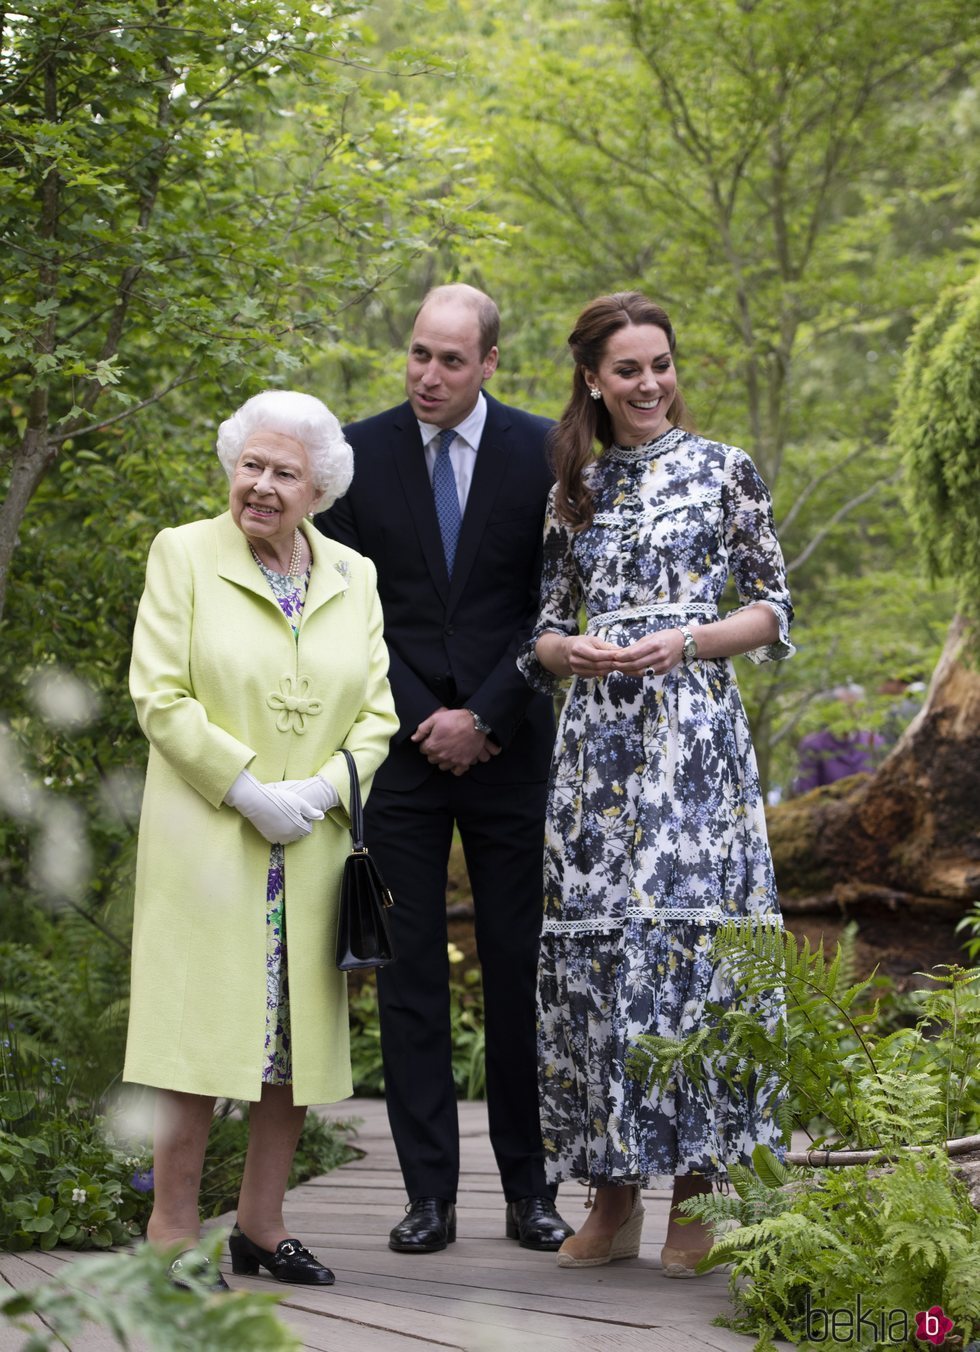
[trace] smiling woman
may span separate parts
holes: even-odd
[[[651,323],[629,324],[609,336],[596,371],[586,371],[585,377],[592,399],[602,399],[610,419],[615,442],[626,447],[652,441],[671,426],[668,416],[676,393],[677,381],[669,336],[663,329]]]
[[[541,1123],[550,1183],[576,1178],[596,1187],[596,1202],[584,1224],[558,1251],[559,1266],[586,1267],[637,1256],[642,1222],[640,1191],[654,1177],[673,1177],[673,1201],[661,1263],[667,1276],[690,1276],[712,1240],[698,1221],[681,1229],[680,1203],[727,1177],[728,1165],[747,1162],[756,1143],[777,1145],[777,1085],[763,1075],[731,1093],[710,1065],[697,1085],[678,1076],[667,1091],[648,1094],[624,1072],[629,1046],[644,1033],[674,1038],[711,1024],[717,1006],[737,1006],[764,1028],[777,1028],[780,1004],[778,991],[751,1005],[712,954],[711,937],[722,922],[780,924],[759,781],[731,657],[744,652],[757,661],[788,657],[792,611],[766,489],[746,452],[687,431],[673,363],[674,331],[664,310],[638,292],[599,297],[584,309],[568,341],[575,362],[571,397],[551,440],[557,479],[546,518],[540,616],[517,662],[535,690],[554,694],[561,678],[573,677],[558,730],[549,793],[545,851],[545,909],[538,972]],[[731,573],[742,605],[722,619],[718,607]]]
[[[301,574],[310,551],[297,527],[310,511],[317,496],[308,455],[302,442],[286,434],[263,430],[249,436],[235,467],[230,489],[229,506],[232,518],[248,539],[252,554],[275,571],[293,576]]]
[[[352,752],[365,794],[396,727],[374,566],[364,557],[314,531],[304,518],[344,493],[352,478],[352,453],[336,419],[320,401],[302,393],[273,391],[255,396],[219,427],[217,450],[230,481],[228,513],[162,532],[152,544],[134,637],[130,687],[150,750],[140,827],[133,948],[131,1015],[124,1078],[158,1089],[154,1158],[155,1196],[147,1236],[158,1248],[191,1247],[199,1237],[198,1191],[215,1096],[250,1100],[250,1133],[236,1229],[230,1240],[233,1271],[255,1273],[261,1264],[280,1281],[327,1285],[334,1275],[284,1229],[282,1200],[307,1104],[336,1101],[351,1094],[345,981],[333,964],[340,876],[348,850],[348,770],[342,751]]]

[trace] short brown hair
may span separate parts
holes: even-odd
[[[463,302],[477,313],[480,338],[480,356],[483,361],[499,340],[500,317],[498,308],[495,303],[487,294],[468,284],[456,283],[436,286],[427,292],[413,317],[413,325],[426,305],[431,301],[457,300]]]

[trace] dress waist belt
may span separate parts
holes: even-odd
[[[588,618],[586,632],[591,633],[621,621],[628,621],[661,616],[683,618],[698,616],[713,620],[718,618],[717,606],[709,603],[680,603],[667,603],[621,609],[598,613]]]

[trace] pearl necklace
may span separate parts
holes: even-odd
[[[302,557],[302,548],[303,536],[297,527],[294,531],[293,548],[286,576],[299,576],[300,568]],[[261,566],[268,566],[263,564],[250,542],[249,547],[254,560]]]

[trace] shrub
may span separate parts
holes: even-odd
[[[931,986],[898,1000],[887,986],[873,999],[874,979],[853,980],[850,932],[832,959],[772,927],[728,927],[718,932],[713,949],[747,999],[739,1008],[712,1008],[713,1021],[682,1039],[641,1036],[630,1053],[630,1072],[648,1084],[668,1087],[679,1074],[702,1083],[707,1063],[737,1092],[753,1076],[777,1076],[787,1091],[781,1122],[786,1143],[794,1126],[827,1143],[878,1152],[873,1163],[825,1170],[789,1169],[764,1147],[755,1149],[751,1166],[729,1166],[731,1196],[702,1195],[682,1204],[684,1212],[713,1226],[716,1243],[701,1268],[730,1263],[734,1318],[721,1320],[757,1337],[756,1352],[768,1352],[778,1335],[806,1348],[831,1341],[844,1352],[918,1346],[915,1316],[938,1306],[955,1325],[948,1346],[960,1347],[980,1330],[980,1220],[943,1147],[947,1139],[978,1130],[980,1110],[975,1070],[980,1054],[980,973],[950,965],[927,974]],[[786,1018],[774,1035],[750,1016],[751,1001],[779,990],[785,995]]]
[[[841,1311],[834,1327],[833,1345],[842,1352],[866,1352],[873,1348],[917,1348],[915,1315],[939,1305],[956,1330],[947,1345],[960,1348],[980,1330],[980,1290],[975,1279],[980,1263],[980,1216],[971,1206],[965,1186],[953,1175],[949,1159],[940,1148],[898,1158],[888,1169],[860,1166],[814,1171],[784,1168],[763,1146],[753,1154],[754,1169],[730,1168],[731,1196],[702,1196],[684,1204],[684,1211],[713,1225],[719,1237],[703,1268],[732,1263],[730,1287],[735,1314],[720,1322],[757,1337],[756,1352],[773,1347],[776,1335],[804,1347],[827,1343],[830,1312]]]

